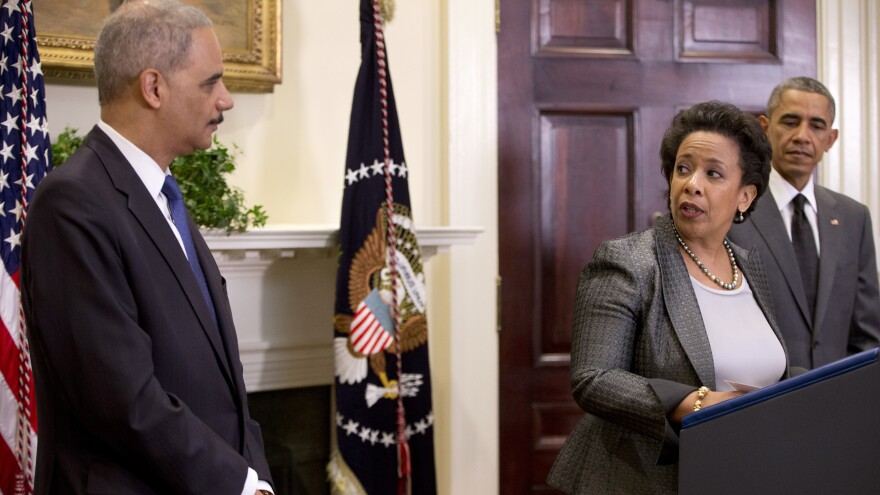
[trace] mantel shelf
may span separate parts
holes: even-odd
[[[334,375],[333,329],[329,319],[333,316],[338,248],[338,228],[328,226],[272,226],[229,235],[221,231],[203,231],[203,235],[227,282],[228,293],[238,333],[240,354],[244,369],[244,378],[249,392],[332,384]],[[416,229],[422,260],[426,262],[435,254],[447,252],[452,245],[472,244],[483,231],[481,227],[427,227]]]
[[[261,259],[268,260],[298,255],[298,251],[308,250],[312,254],[333,252],[338,246],[338,228],[327,226],[294,226],[280,225],[254,229],[241,233],[235,233],[228,235],[222,231],[213,230],[203,231],[203,236],[210,248],[218,259]],[[424,227],[415,229],[425,262],[433,255],[448,252],[450,246],[472,244],[478,235],[483,232],[483,227]]]

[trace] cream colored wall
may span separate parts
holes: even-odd
[[[449,468],[440,472],[446,477],[440,487],[443,494],[491,494],[499,492],[498,433],[498,344],[496,313],[496,280],[498,271],[497,122],[497,67],[495,25],[495,2],[491,0],[445,0],[445,64],[447,121],[445,126],[448,220],[451,225],[481,225],[486,229],[472,248],[454,249],[449,257],[449,294],[450,308],[448,366],[449,395],[445,405],[449,408],[448,455]]]
[[[415,222],[419,225],[481,226],[486,230],[472,246],[454,246],[450,253],[433,258],[428,265],[430,343],[434,385],[438,486],[441,493],[498,493],[498,364],[495,316],[495,280],[497,272],[496,151],[496,66],[493,0],[442,0],[435,2],[397,0],[396,18],[386,28],[389,58],[407,160]],[[226,144],[236,143],[244,151],[231,182],[244,190],[248,201],[264,205],[271,225],[338,225],[351,98],[360,58],[357,0],[312,2],[283,0],[283,83],[271,94],[235,94],[235,108],[227,114],[218,136]],[[86,132],[99,118],[95,88],[52,84],[46,86],[50,129],[55,135],[67,124]]]
[[[226,144],[235,143],[244,151],[231,182],[244,189],[249,202],[262,204],[270,214],[270,224],[338,224],[342,193],[343,173],[353,89],[360,59],[358,1],[283,2],[283,83],[271,94],[234,94],[235,108],[226,114],[217,136]],[[438,179],[441,142],[440,121],[440,7],[435,3],[400,3],[396,20],[387,27],[389,57],[401,123],[404,129],[404,149],[411,169],[410,188],[416,220],[421,225],[438,225]],[[98,117],[97,93],[94,88],[50,84],[47,90],[50,129],[55,134],[68,124],[87,132]]]

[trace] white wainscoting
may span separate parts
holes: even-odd
[[[237,329],[245,382],[249,392],[333,384],[332,320],[334,312],[338,229],[329,227],[295,227],[277,226],[228,236],[224,233],[210,231],[203,234],[227,282],[227,288]],[[433,255],[447,252],[452,245],[472,244],[483,228],[428,227],[416,229],[423,259],[426,263]]]

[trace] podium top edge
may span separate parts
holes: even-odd
[[[707,407],[685,416],[682,422],[682,429],[686,429],[722,416],[811,385],[877,362],[880,355],[880,348],[874,348],[841,359],[806,372],[802,374],[745,394],[741,396]]]

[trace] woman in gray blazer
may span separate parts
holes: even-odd
[[[766,189],[770,167],[771,148],[756,118],[727,103],[703,102],[677,114],[661,143],[662,171],[668,182],[670,214],[659,219],[653,228],[602,243],[581,275],[577,290],[571,357],[571,384],[574,397],[585,414],[565,444],[547,480],[553,486],[570,493],[676,493],[678,430],[682,417],[695,410],[742,394],[743,385],[766,386],[788,376],[787,356],[774,315],[768,282],[757,254],[728,243],[725,236],[734,221],[741,222],[751,211],[756,200]]]

